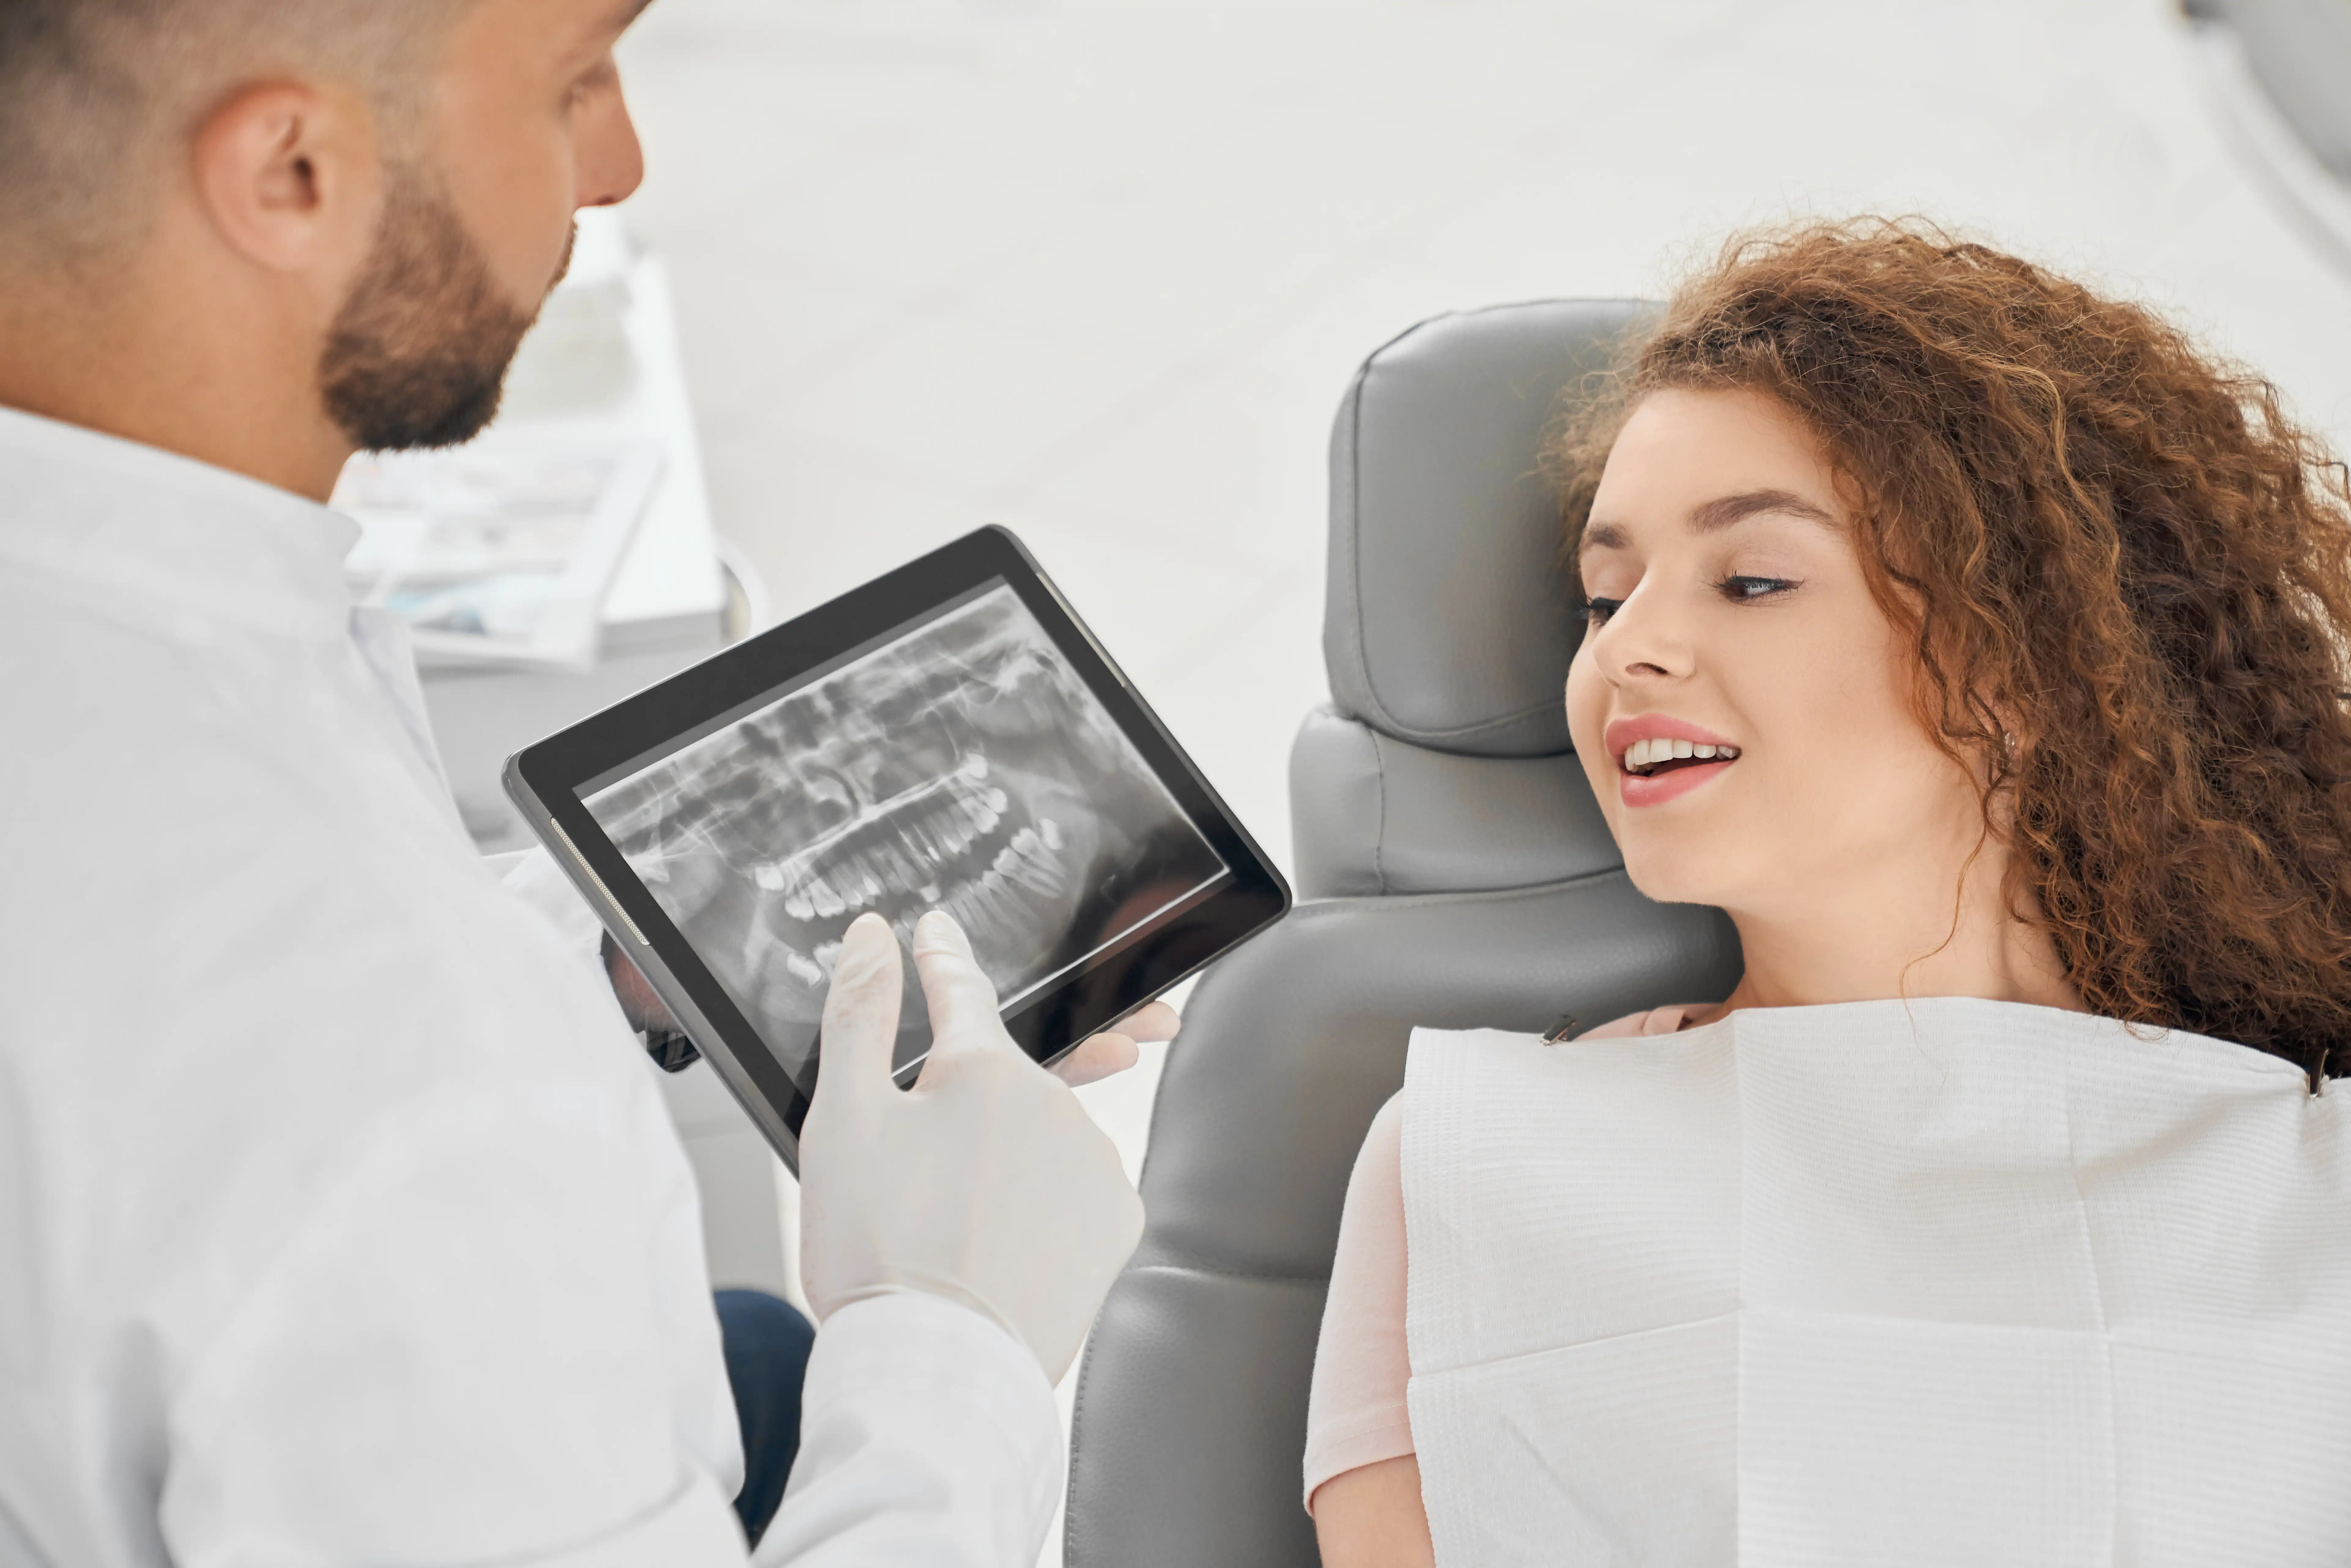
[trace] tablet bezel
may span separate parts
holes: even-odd
[[[618,768],[662,750],[716,717],[747,707],[829,663],[1000,579],[1009,586],[1228,867],[1231,877],[1194,907],[1109,947],[1032,995],[1003,1020],[1014,1039],[1035,1059],[1049,1063],[1092,1032],[1160,994],[1281,916],[1292,903],[1287,882],[1011,531],[991,524],[732,647],[514,754],[505,768],[506,789],[531,827],[768,1138],[793,1168],[808,1098],[596,822],[580,796],[582,787]],[[1115,961],[1142,945],[1145,950],[1123,966]]]

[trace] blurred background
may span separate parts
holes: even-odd
[[[1810,216],[1917,214],[2155,307],[2281,386],[2293,411],[2342,447],[2351,435],[2351,0],[657,0],[623,46],[622,64],[650,163],[643,193],[584,235],[580,261],[525,355],[502,426],[538,426],[556,448],[509,447],[485,484],[503,496],[556,451],[563,486],[617,517],[623,486],[576,456],[644,450],[662,476],[601,611],[601,643],[585,664],[549,633],[507,665],[427,672],[436,727],[485,848],[522,841],[494,782],[504,752],[768,621],[791,615],[986,521],[1018,530],[1264,844],[1287,860],[1286,756],[1292,731],[1325,691],[1320,649],[1327,423],[1357,363],[1393,335],[1441,311],[1541,297],[1655,296],[1740,226]],[[703,1188],[715,1276],[797,1293],[792,1184],[704,1067],[671,1082]],[[1161,1050],[1083,1097],[1139,1166]],[[568,406],[605,386],[603,413]],[[591,601],[609,579],[580,568]]]
[[[2281,383],[2299,413],[2339,440],[2351,434],[2351,277],[2252,148],[2212,25],[2256,44],[2351,105],[2351,3],[2255,1],[2198,26],[2168,0],[657,0],[624,46],[623,65],[650,165],[626,221],[667,263],[716,527],[747,552],[785,616],[987,520],[1022,533],[1262,841],[1286,850],[1285,757],[1292,728],[1324,691],[1318,643],[1328,420],[1355,364],[1391,335],[1441,310],[1535,297],[1656,294],[1737,226],[1802,214],[1919,213],[2160,307]]]

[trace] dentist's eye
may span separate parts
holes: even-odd
[[[1624,601],[1587,595],[1584,606],[1584,613],[1588,623],[1595,626],[1604,622],[1622,607]]]
[[[1718,591],[1735,602],[1750,602],[1782,594],[1801,586],[1801,580],[1734,574],[1720,580],[1716,585]]]
[[[574,81],[566,91],[566,107],[574,108],[601,92],[616,85],[619,78],[617,62],[609,56],[587,73]]]

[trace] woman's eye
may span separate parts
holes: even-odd
[[[1734,601],[1752,601],[1785,592],[1801,585],[1797,580],[1765,577],[1734,574],[1722,579],[1717,585],[1719,591]]]
[[[1594,625],[1604,622],[1622,606],[1624,601],[1587,595],[1585,601],[1585,614],[1588,623]]]

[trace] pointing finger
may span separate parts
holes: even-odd
[[[893,1086],[890,1073],[900,1016],[903,971],[897,938],[879,915],[869,913],[859,916],[844,933],[823,1009],[817,1095],[822,1096],[828,1085],[844,1093],[864,1094]]]
[[[1003,1041],[1008,1044],[998,1015],[998,998],[993,986],[978,965],[965,934],[950,916],[935,909],[923,916],[913,932],[914,961],[930,1017],[933,1039],[932,1061]]]

